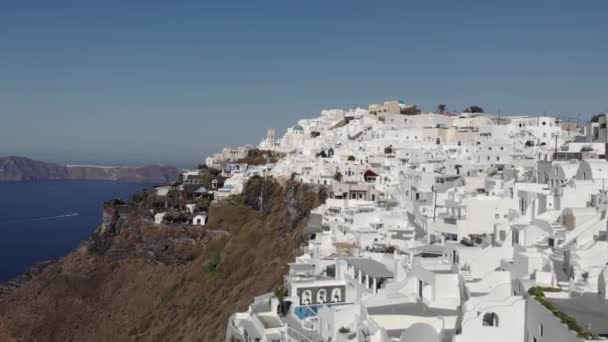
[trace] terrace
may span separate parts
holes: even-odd
[[[596,336],[608,338],[608,302],[599,299],[597,294],[591,293],[584,293],[583,295],[570,298],[552,298],[548,295],[546,299],[553,304],[556,309],[568,316],[573,318],[578,324]]]
[[[597,294],[588,293],[575,297],[570,297],[559,289],[555,288],[531,287],[527,293],[548,310],[572,331],[576,332],[579,337],[588,340],[596,340],[600,338],[608,338],[608,311],[608,303],[599,299]]]

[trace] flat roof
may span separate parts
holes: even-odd
[[[394,276],[393,272],[389,271],[387,267],[383,264],[379,262],[369,258],[345,258],[348,264],[352,265],[352,266],[373,278],[393,278]]]
[[[545,297],[552,303],[562,312],[574,318],[578,322],[581,327],[586,328],[596,335],[608,336],[608,301],[601,300],[598,294],[590,293],[584,293],[583,295],[570,298],[555,298]]]
[[[270,329],[282,327],[284,325],[283,323],[278,317],[266,315],[258,315],[259,320],[261,321],[265,329]]]
[[[253,312],[260,313],[266,312],[270,312],[271,308],[270,304],[270,300],[259,300],[261,301],[256,301],[250,306]]]
[[[248,320],[242,320],[240,323],[243,328],[247,333],[251,339],[261,339],[262,337],[260,333],[252,322]]]
[[[457,310],[448,309],[432,308],[421,302],[417,300],[417,302],[404,303],[387,305],[382,306],[370,307],[367,310],[369,315],[408,315],[422,317],[451,316],[459,315]]]
[[[416,247],[409,249],[414,253],[427,253],[438,254],[443,255],[446,251],[446,250],[445,246],[437,245],[423,245],[421,246]]]

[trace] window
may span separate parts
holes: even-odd
[[[325,303],[327,300],[327,293],[325,289],[320,289],[317,293],[317,303]]]
[[[543,337],[544,331],[544,329],[543,324],[539,324],[539,333],[540,337]]]
[[[483,326],[498,327],[499,325],[499,321],[498,316],[496,313],[492,312],[487,312],[489,313],[484,314],[483,319]]]

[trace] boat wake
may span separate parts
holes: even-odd
[[[59,219],[73,217],[79,215],[80,214],[77,212],[67,214],[59,215],[34,218],[32,218],[19,219],[4,221],[0,221],[0,225],[16,224],[21,223],[37,221],[51,220],[55,219]]]

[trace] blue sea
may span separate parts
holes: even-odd
[[[0,182],[0,283],[22,273],[30,267],[40,262],[62,256],[73,250],[101,224],[103,202],[115,198],[126,200],[137,190],[153,186],[149,184],[119,183],[104,181],[38,181],[34,182]]]

